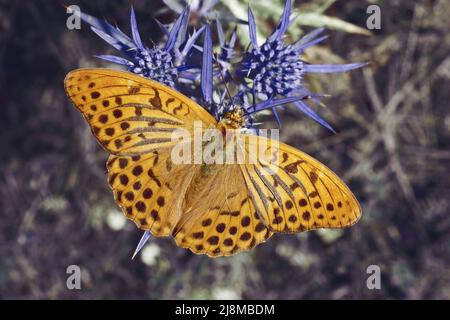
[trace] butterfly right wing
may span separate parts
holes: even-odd
[[[308,155],[288,145],[259,136],[243,135],[246,153],[249,154],[253,150],[263,149],[267,153],[259,155],[257,163],[242,164],[241,169],[247,185],[259,215],[272,232],[291,232],[306,231],[321,228],[340,228],[352,225],[361,217],[361,208],[355,196],[340,178],[327,167]]]

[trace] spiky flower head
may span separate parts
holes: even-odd
[[[213,94],[215,90],[217,93],[217,88],[214,88],[213,77],[213,61],[218,58],[213,56],[212,45],[211,29],[209,25],[205,25],[205,30],[204,41],[202,50],[203,54],[201,76],[201,91],[204,104],[215,117],[217,120],[221,120],[227,112],[234,111],[237,105],[241,107],[245,110],[245,126],[249,128],[253,127],[253,120],[252,113],[258,112],[263,110],[277,107],[288,103],[292,103],[303,99],[303,97],[297,96],[278,98],[273,98],[258,102],[251,104],[248,101],[247,92],[244,87],[238,84],[237,93],[231,97],[226,97],[226,91],[221,94],[222,97],[218,103],[213,100]]]
[[[251,90],[254,96],[262,96],[269,100],[277,96],[282,96],[286,97],[297,96],[312,98],[312,102],[319,103],[318,97],[307,90],[303,81],[305,73],[330,73],[343,72],[362,67],[366,63],[357,63],[337,65],[313,65],[302,61],[301,56],[306,49],[323,41],[327,36],[321,36],[324,29],[316,29],[306,35],[293,44],[286,45],[283,38],[291,22],[291,0],[287,0],[284,9],[282,16],[273,34],[267,38],[260,47],[257,42],[256,31],[256,23],[251,8],[248,8],[249,33],[252,46],[245,54],[237,69],[237,74],[245,78],[251,82]],[[333,131],[332,127],[314,111],[301,99],[293,104],[300,110],[324,126]],[[275,108],[271,108],[279,125],[280,120]]]
[[[306,49],[323,41],[327,37],[322,35],[324,29],[313,30],[294,43],[286,45],[284,36],[291,22],[291,0],[286,0],[284,11],[275,31],[266,39],[262,45],[258,45],[256,35],[256,24],[251,8],[248,9],[248,22],[251,44],[237,64],[233,60],[238,56],[235,50],[236,32],[226,41],[219,18],[215,15],[211,15],[211,9],[219,0],[195,1],[191,3],[197,16],[216,21],[220,50],[214,57],[211,29],[208,24],[188,35],[189,15],[189,6],[182,9],[187,0],[165,1],[166,2],[182,4],[172,8],[180,13],[170,29],[158,21],[156,21],[167,38],[166,42],[158,46],[147,47],[141,41],[133,8],[130,15],[131,37],[106,22],[81,12],[81,18],[90,25],[95,33],[125,56],[101,55],[97,57],[126,67],[128,71],[150,78],[161,83],[180,90],[180,84],[190,83],[192,89],[188,96],[197,101],[203,98],[203,105],[219,121],[231,112],[243,110],[244,128],[255,128],[254,115],[263,110],[271,110],[280,126],[277,108],[282,105],[291,104],[322,125],[333,131],[332,127],[315,112],[305,101],[311,101],[319,105],[321,96],[312,93],[305,87],[304,76],[308,73],[330,73],[343,72],[362,67],[366,63],[359,63],[336,65],[319,65],[309,64],[300,58]],[[150,237],[150,233],[146,230],[136,250],[135,255]],[[201,66],[195,59],[188,61],[190,57],[196,53],[193,48],[202,53]],[[203,48],[194,45],[200,33],[204,34]],[[227,82],[234,87],[231,95],[226,85]],[[199,77],[201,85],[199,89],[196,85]],[[201,22],[205,19],[193,19]]]
[[[128,71],[147,77],[174,88],[178,75],[177,69],[174,66],[172,57],[170,53],[159,48],[150,49],[137,49],[131,62],[127,66]]]
[[[301,85],[304,69],[304,63],[298,57],[298,53],[290,47],[292,46],[284,47],[282,40],[277,40],[265,43],[259,48],[254,48],[246,54],[243,63],[245,69],[241,71],[246,72],[246,77],[253,80],[253,85],[255,92],[264,94],[268,96],[277,95],[286,95]]]
[[[162,46],[154,46],[150,48],[143,44],[138,30],[136,18],[133,8],[131,8],[130,20],[132,36],[131,38],[125,34],[118,28],[114,27],[108,23],[85,13],[81,13],[81,18],[86,22],[91,25],[91,29],[104,40],[118,50],[125,54],[127,58],[110,55],[99,55],[98,58],[121,65],[125,66],[128,71],[147,77],[171,87],[175,87],[179,78],[185,77],[185,71],[189,69],[185,62],[197,38],[201,33],[203,29],[196,31],[186,40],[189,15],[189,7],[186,7],[181,13],[174,23],[170,31],[163,25],[159,23],[159,25],[167,37],[166,43]]]

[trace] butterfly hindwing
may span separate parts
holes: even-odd
[[[238,165],[213,165],[199,170],[187,192],[183,208],[184,213],[174,230],[173,235],[178,245],[199,254],[206,254],[210,256],[228,256],[244,250],[248,250],[269,238],[272,234],[265,225],[256,212],[251,198],[245,186],[245,182]],[[195,181],[201,181],[198,186]]]
[[[359,203],[346,185],[341,181],[339,177],[324,165],[306,154],[285,144],[279,143],[274,144],[272,140],[262,137],[255,139],[245,139],[247,153],[251,148],[251,144],[265,144],[268,154],[258,159],[257,163],[249,163],[241,166],[247,186],[251,193],[258,212],[271,231],[276,232],[292,232],[305,231],[320,228],[339,228],[353,225],[361,217],[361,209]]]
[[[138,227],[144,230],[150,230],[154,236],[168,236],[181,216],[181,206],[183,197],[195,171],[194,165],[173,165],[170,159],[170,150],[164,149],[142,155],[128,156],[122,156],[110,155],[107,164],[109,176],[109,183],[114,192],[116,202],[123,210],[126,217],[134,221]]]

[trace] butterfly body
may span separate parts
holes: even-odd
[[[241,130],[245,125],[245,117],[242,108],[238,107],[228,112],[218,121],[195,102],[176,91],[154,81],[126,72],[101,69],[82,69],[70,72],[66,77],[65,86],[68,95],[90,125],[92,132],[102,146],[111,154],[107,163],[108,181],[114,193],[115,201],[122,209],[126,217],[134,221],[139,228],[150,231],[154,236],[172,236],[180,247],[187,248],[195,253],[213,256],[228,256],[244,250],[248,250],[263,242],[276,232],[296,232],[322,228],[340,228],[354,224],[361,217],[361,209],[357,200],[348,188],[330,169],[306,154],[290,146],[262,137],[251,136]],[[202,158],[196,162],[177,163],[174,159],[173,151],[178,145],[171,135],[180,128],[195,137],[196,121],[201,121],[201,134],[208,129],[217,129],[226,140],[215,139],[199,144],[204,147],[227,146],[231,142],[238,143],[233,155],[240,153],[247,156],[251,155],[253,150],[262,150],[265,156],[256,158],[256,162],[218,162],[208,163]],[[190,155],[192,159],[199,155],[193,148]]]

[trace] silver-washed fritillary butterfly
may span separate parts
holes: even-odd
[[[201,121],[204,128],[217,128],[224,131],[238,127],[241,121],[239,112],[227,115],[224,120],[218,121],[194,101],[174,90],[154,81],[126,72],[103,69],[83,69],[70,72],[65,79],[66,92],[74,104],[87,120],[94,135],[102,146],[111,153],[107,163],[110,186],[113,190],[116,203],[121,207],[126,217],[134,221],[139,228],[150,231],[154,236],[172,236],[180,247],[187,248],[195,253],[213,256],[228,256],[243,250],[248,250],[265,241],[275,232],[298,232],[321,228],[341,228],[354,224],[361,217],[361,207],[349,188],[328,168],[303,152],[284,144],[277,142],[276,152],[264,162],[233,164],[174,164],[171,159],[171,152],[176,142],[170,137],[174,130],[181,128],[193,132],[194,121]],[[255,144],[275,144],[272,140],[259,136],[255,139],[244,140],[244,152],[248,153]]]

